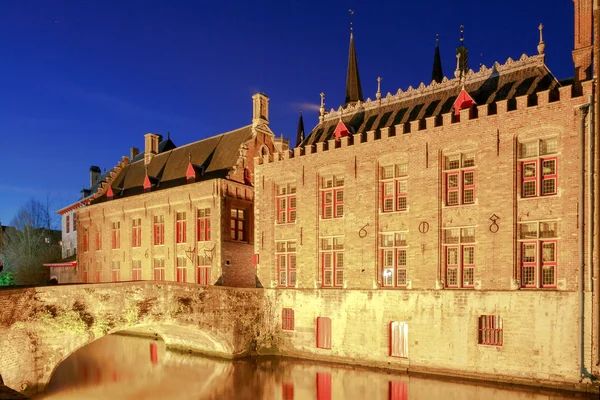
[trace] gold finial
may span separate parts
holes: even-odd
[[[379,77],[377,79],[377,84],[378,84],[377,88],[376,99],[379,100],[381,99],[381,95],[380,86],[382,79],[383,78]]]
[[[464,25],[462,25],[460,26],[460,30],[461,36],[460,34],[460,39],[461,45],[464,40]]]
[[[353,16],[355,12],[354,10],[350,9],[348,10],[350,17],[350,30],[351,34],[353,30]]]
[[[543,24],[540,23],[539,27],[538,28],[540,32],[540,40],[538,46],[537,45],[538,53],[541,55],[543,55],[545,50],[545,44],[543,40],[543,28],[544,28]]]

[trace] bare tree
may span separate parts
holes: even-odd
[[[6,271],[13,275],[15,283],[19,285],[28,285],[43,284],[47,282],[49,275],[49,270],[41,264],[56,261],[60,258],[60,232],[49,229],[54,225],[49,199],[45,204],[37,200],[32,199],[22,206],[10,223],[15,229],[7,231],[0,252],[0,259],[3,263]]]

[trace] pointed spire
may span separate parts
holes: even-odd
[[[434,54],[434,58],[432,74],[432,78],[431,80],[436,82],[441,83],[444,77],[442,68],[440,52],[439,47],[439,36],[440,35],[436,34],[436,45]]]
[[[464,44],[464,25],[461,25],[460,28],[461,33],[460,38],[460,46],[456,49],[457,59],[457,68],[455,72],[455,76],[462,79],[467,73],[469,69],[468,66],[468,50]]]
[[[345,104],[352,104],[360,101],[364,101],[361,86],[356,53],[354,42],[352,23],[351,21],[350,43],[346,84]],[[351,17],[354,13],[354,10],[349,10]]]
[[[540,39],[539,43],[537,47],[538,53],[541,55],[543,55],[545,50],[545,44],[543,40],[543,24],[540,23],[539,27],[538,28],[540,32]]]
[[[297,134],[296,147],[299,147],[300,145],[304,140],[304,127],[302,111],[300,111],[300,115],[298,125]]]

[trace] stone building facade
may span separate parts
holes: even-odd
[[[264,287],[278,289],[277,307],[283,338],[279,346],[281,353],[412,370],[544,385],[574,385],[598,370],[598,317],[597,302],[598,252],[596,247],[598,211],[593,188],[598,176],[597,133],[593,130],[595,85],[591,79],[591,49],[586,41],[575,41],[575,79],[558,81],[546,66],[541,25],[538,54],[471,71],[466,62],[467,49],[461,40],[453,79],[441,78],[434,69],[432,84],[384,95],[378,90],[374,100],[362,98],[354,40],[351,36],[345,105],[326,113],[322,93],[319,123],[293,150],[257,159],[255,252],[259,255],[258,276]],[[592,30],[591,0],[574,1],[578,33]]]
[[[252,255],[253,251],[254,158],[260,155],[270,156],[274,153],[274,136],[268,125],[268,97],[261,93],[253,96],[253,124],[176,148],[173,143],[161,149],[161,136],[153,134],[145,134],[145,152],[139,153],[136,148],[116,166],[89,205],[78,212],[79,227],[78,278],[84,282],[100,282],[142,280],[169,280],[207,285],[220,284],[231,286],[255,287],[257,283]]]

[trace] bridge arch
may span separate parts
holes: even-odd
[[[8,357],[0,357],[0,370],[6,385],[30,395],[44,390],[58,365],[77,350],[109,334],[127,330],[151,331],[162,337],[168,349],[199,353],[224,358],[231,358],[247,354],[254,349],[261,327],[264,294],[261,290],[218,287],[201,287],[196,285],[171,282],[126,282],[114,284],[56,286],[0,291],[0,300],[9,298],[17,309],[8,320],[0,315],[0,345],[5,342],[4,348],[17,349]]]

